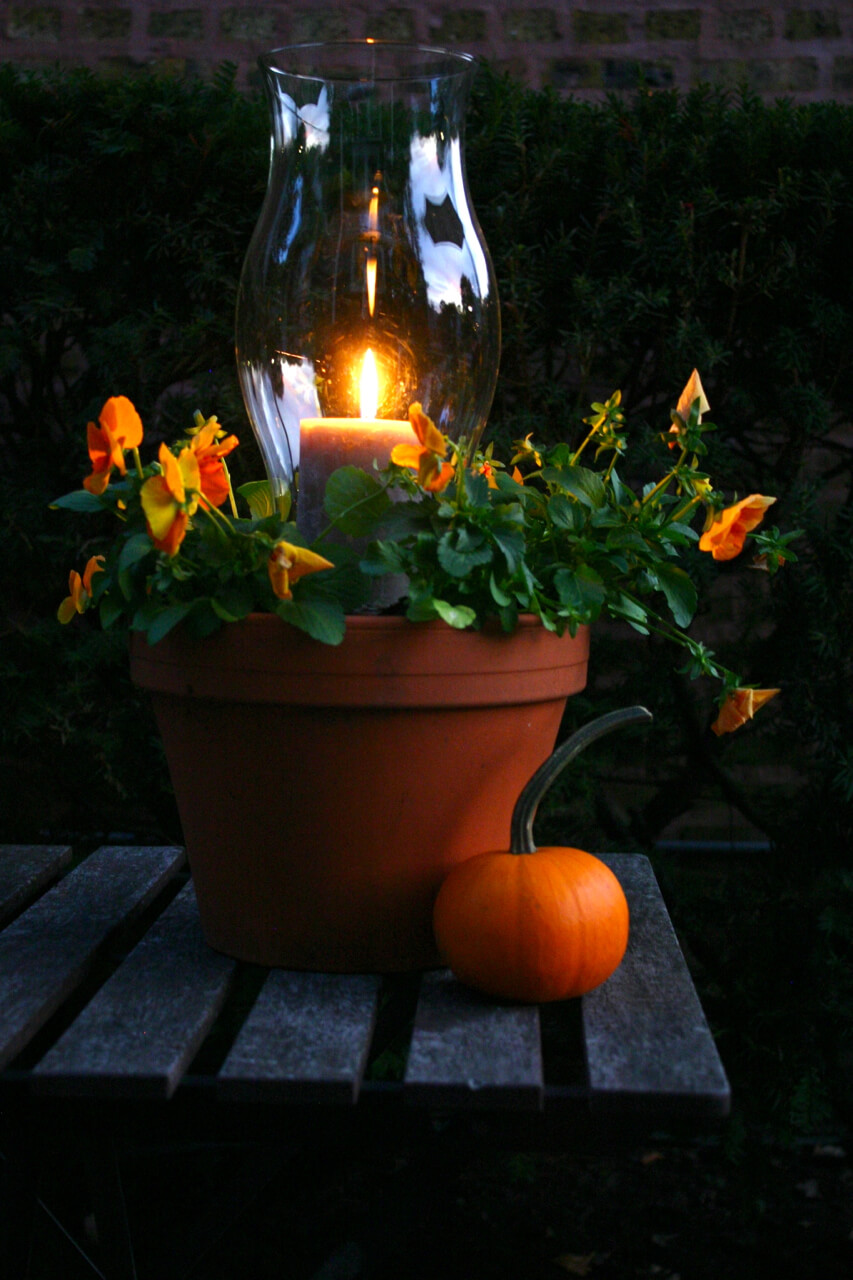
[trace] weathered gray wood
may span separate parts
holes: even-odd
[[[210,949],[203,939],[193,885],[188,883],[36,1068],[32,1079],[38,1091],[70,1095],[107,1095],[124,1097],[171,1096],[224,1003],[236,968],[236,962]]]
[[[378,1006],[379,978],[371,975],[302,973],[272,970],[218,1075],[218,1090],[223,1096],[269,1101],[291,1101],[356,1102],[367,1058]]]
[[[20,909],[29,900],[36,897],[39,891],[48,884],[72,861],[72,849],[64,846],[0,845],[0,926]]]
[[[438,1106],[541,1108],[543,1096],[543,1076],[538,1009],[534,1006],[507,1005],[487,1000],[461,985],[448,970],[425,973],[421,986],[404,1082],[406,1099]]]
[[[729,1084],[648,859],[639,855],[602,855],[623,885],[631,914],[630,940],[624,961],[607,982],[583,998],[582,1011],[586,1058],[593,1106],[622,1106],[629,1100],[635,1112],[646,1106],[665,1106],[672,1115],[681,1112],[699,1116],[725,1116],[730,1104]]]
[[[185,854],[178,848],[105,847],[97,851],[17,918],[0,935],[0,1067],[16,1055],[84,977],[99,948],[116,928],[142,910],[183,864]]]

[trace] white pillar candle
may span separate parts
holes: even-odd
[[[376,417],[378,394],[376,368],[372,351],[368,349],[365,355],[361,383],[361,416],[356,418],[307,418],[300,421],[300,451],[297,526],[311,543],[327,528],[329,521],[324,512],[323,503],[328,477],[342,466],[353,466],[372,472],[374,461],[381,467],[387,465],[393,447],[399,443],[414,444],[414,434],[409,420],[381,419]]]
[[[413,443],[414,437],[410,422],[397,420],[329,418],[325,419],[303,419],[300,424],[300,455],[297,526],[308,540],[313,541],[330,524],[322,505],[329,475],[342,466],[355,466],[371,472],[375,459],[381,467],[388,463],[393,446],[399,443]]]

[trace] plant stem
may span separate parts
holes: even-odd
[[[660,492],[664,491],[669,484],[676,476],[678,471],[678,467],[683,459],[684,454],[682,452],[682,459],[679,460],[679,464],[671,471],[664,476],[642,500],[642,505],[646,505],[649,502]]]
[[[702,500],[700,495],[695,495],[692,499],[675,513],[671,518],[669,523],[680,521],[694,506]]]
[[[203,500],[200,504],[202,508],[213,521],[214,525],[222,534],[234,535],[234,528],[227,516],[211,504]]]
[[[231,512],[234,518],[238,519],[238,512],[229,469],[223,457],[221,461],[228,485],[228,492],[230,503]]]
[[[593,426],[587,436],[572,456],[569,465],[574,466],[583,452],[589,442],[592,440],[596,433],[597,427]]]

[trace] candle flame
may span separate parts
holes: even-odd
[[[378,376],[375,359],[372,349],[368,348],[365,353],[361,374],[360,401],[360,415],[362,419],[369,420],[376,419],[378,404]]]

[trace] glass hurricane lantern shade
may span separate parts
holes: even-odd
[[[340,465],[384,465],[396,441],[414,442],[408,422],[408,407],[417,400],[446,435],[476,440],[485,424],[496,386],[500,344],[499,306],[493,266],[470,202],[463,160],[463,113],[476,63],[468,54],[368,41],[294,46],[260,58],[271,117],[271,150],[267,193],[243,267],[238,294],[236,336],[238,371],[247,408],[280,509],[288,505],[298,472],[297,523],[311,541],[323,530],[322,497],[328,474]]]

